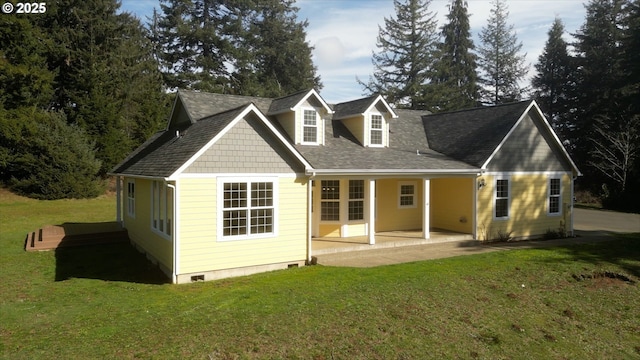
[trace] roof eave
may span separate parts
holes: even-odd
[[[306,174],[310,176],[321,175],[336,175],[340,176],[351,175],[359,175],[374,176],[378,175],[382,176],[397,175],[401,175],[405,176],[409,175],[418,176],[441,175],[476,175],[481,173],[481,168],[474,168],[472,169],[307,169]]]

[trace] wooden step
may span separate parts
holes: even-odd
[[[129,241],[128,234],[126,229],[122,229],[106,224],[107,226],[98,226],[94,227],[99,232],[77,232],[67,226],[70,234],[66,234],[64,226],[47,226],[27,234],[25,241],[25,251],[39,251],[55,249],[63,247],[68,247],[101,244],[123,242]],[[89,231],[92,228],[88,227]]]

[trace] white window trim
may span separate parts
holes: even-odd
[[[366,215],[365,196],[366,198],[366,181],[363,179],[347,179],[347,215],[346,219],[348,223],[359,224],[365,221]],[[362,201],[363,210],[362,219],[352,219],[354,220],[349,219],[349,206],[351,202],[359,202]],[[350,190],[350,181],[362,181],[363,188],[362,198],[357,198],[351,199],[350,196],[351,195]]]
[[[136,187],[135,179],[128,179],[127,182],[126,194],[127,198],[127,213],[128,217],[135,219],[136,212],[135,205],[136,201],[135,197]],[[129,195],[131,195],[131,188],[133,188],[133,197]]]
[[[246,240],[273,238],[278,236],[279,210],[279,202],[278,177],[256,177],[247,176],[243,177],[217,177],[217,209],[216,213],[217,217],[216,223],[217,233],[217,242],[226,242]],[[248,233],[244,235],[224,235],[224,183],[247,183],[247,188],[248,196],[247,200],[248,204],[247,208],[250,213],[250,201],[251,183],[256,183],[258,182],[268,182],[272,183],[273,201],[273,228],[271,233],[266,233],[252,234]],[[250,227],[250,215],[249,213],[247,226]]]
[[[417,182],[413,181],[399,181],[398,183],[397,194],[398,194],[397,199],[397,203],[398,209],[402,209],[415,208],[417,207]],[[406,194],[404,195],[402,193],[402,186],[404,185],[412,185],[414,190],[412,195],[413,201],[412,200],[412,205],[402,205],[401,202],[401,197],[403,196],[410,196]]]
[[[323,126],[322,119],[318,110],[312,107],[305,107],[301,109],[301,134],[300,143],[303,145],[319,145],[322,143],[321,139],[323,136],[321,129],[323,129],[322,124]],[[315,128],[316,128],[316,142],[309,142],[304,140],[304,131],[305,127],[315,127],[310,125],[305,125],[305,111],[314,111],[316,115],[316,123]]]
[[[386,141],[386,134],[385,117],[381,113],[377,112],[372,112],[368,114],[367,128],[368,134],[368,147],[385,147]],[[371,135],[372,131],[381,131],[381,144],[373,144],[371,140],[372,139]],[[381,116],[381,129],[373,129],[372,124],[373,120],[373,116]]]
[[[338,179],[322,179],[318,181],[320,181],[318,197],[319,199],[319,204],[318,217],[321,223],[326,224],[342,224],[344,219],[343,212],[343,197],[344,199],[343,191],[344,185],[342,180]],[[322,199],[322,181],[338,181],[339,187],[338,196],[340,197],[337,199]],[[338,202],[338,220],[322,220],[322,206],[323,202]],[[348,213],[347,218],[348,220]]]
[[[492,192],[493,190],[492,201],[492,216],[493,220],[509,220],[511,213],[511,193],[513,185],[512,181],[510,176],[506,175],[499,175],[494,177],[493,185]],[[507,217],[496,217],[496,200],[498,199],[497,194],[497,184],[498,180],[508,180],[507,205]]]
[[[173,210],[169,205],[169,194],[168,187],[164,182],[155,180],[151,184],[151,207],[150,226],[153,232],[168,240],[171,240],[171,231],[167,231],[173,228],[172,220],[168,219],[170,214]],[[154,224],[156,212],[155,195],[155,187],[159,186],[158,200],[159,204],[158,205],[158,223]],[[160,230],[160,222],[162,222],[162,230]],[[163,216],[162,207],[164,207],[164,218]]]
[[[548,176],[547,183],[547,190],[546,209],[547,215],[553,217],[562,216],[563,212],[562,191],[562,175],[557,174],[553,174]],[[553,195],[558,197],[558,212],[554,213],[550,212],[551,187],[551,179],[559,179],[559,195]]]

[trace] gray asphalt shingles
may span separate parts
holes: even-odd
[[[315,169],[410,170],[469,170],[478,169],[490,155],[531,102],[521,102],[506,105],[430,115],[424,115],[426,111],[406,110],[395,110],[399,117],[390,121],[390,135],[389,148],[364,147],[340,120],[325,120],[325,145],[293,145],[297,150]],[[254,103],[263,114],[278,112],[296,105],[308,91],[304,91],[275,100],[264,98],[204,93],[192,91],[180,91],[180,96],[184,102],[185,108],[196,122],[181,129],[181,137],[175,137],[175,129],[157,133],[135,151],[113,170],[114,173],[151,176],[168,176],[174,172],[233,120],[250,103]],[[334,105],[335,117],[360,114],[370,107],[377,96]],[[274,125],[288,138],[277,122],[273,121]]]

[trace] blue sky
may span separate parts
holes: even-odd
[[[320,93],[328,102],[342,102],[362,97],[362,88],[356,81],[356,76],[366,82],[372,73],[371,55],[375,48],[378,26],[384,24],[384,17],[396,16],[392,0],[298,0],[296,5],[300,8],[298,15],[299,20],[308,19],[307,40],[315,48],[313,54],[315,64],[324,86]],[[586,12],[582,0],[507,0],[509,15],[508,23],[514,25],[519,40],[523,45],[522,51],[527,54],[527,63],[530,64],[529,77],[534,75],[534,65],[543,48],[547,38],[547,33],[555,17],[562,19],[567,33],[565,37],[568,41],[573,40],[569,34],[577,31],[583,23]],[[479,44],[478,35],[488,19],[492,0],[468,0],[471,29],[476,46]],[[121,10],[131,12],[146,22],[146,16],[151,16],[154,6],[159,10],[159,0],[122,0]],[[448,9],[449,0],[432,0],[429,10],[437,14],[438,26],[443,26]]]

